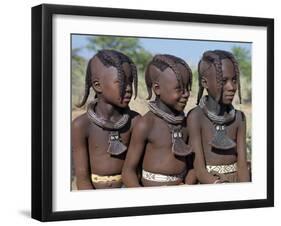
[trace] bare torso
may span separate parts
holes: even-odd
[[[112,155],[107,152],[109,141],[109,131],[102,128],[98,126],[89,120],[86,114],[80,116],[79,120],[83,120],[86,125],[85,130],[86,138],[86,142],[90,167],[89,178],[91,174],[96,174],[100,176],[105,176],[120,175],[122,170],[123,164],[126,156],[126,152],[119,155]],[[131,117],[128,123],[119,131],[122,143],[128,147],[130,140],[131,131],[135,120],[138,114],[132,111]],[[123,182],[118,181],[114,181],[112,182],[103,182],[93,183],[95,188],[100,188],[121,187]]]
[[[237,152],[236,147],[232,149],[226,150],[221,150],[213,148],[209,143],[212,140],[214,132],[214,128],[213,124],[204,114],[202,110],[198,107],[195,110],[199,117],[198,123],[200,123],[201,132],[201,136],[206,165],[222,165],[231,164],[237,161]],[[236,142],[236,136],[239,124],[238,120],[236,119],[226,127],[228,137],[232,139],[232,140]]]
[[[150,172],[155,173],[167,175],[176,175],[182,173],[186,168],[186,158],[177,156],[173,154],[171,149],[172,145],[171,133],[167,123],[162,119],[156,116],[152,112],[148,112],[143,118],[147,118],[150,125],[150,131],[147,135],[147,143],[145,147],[144,155],[143,160],[143,169]],[[142,182],[144,186],[162,185],[162,183],[155,182],[149,181],[143,179]],[[183,128],[183,136],[185,142],[187,139],[187,130],[185,125]],[[176,182],[170,182],[167,184],[178,184],[183,182],[181,180]]]
[[[107,151],[108,145],[109,131],[103,129],[92,123],[89,123],[89,133],[88,142],[89,154],[91,169],[92,173],[104,176],[107,175],[114,175],[120,173],[122,168],[123,162],[125,158],[125,153],[116,156],[110,155]],[[122,143],[128,146],[130,135],[130,128],[126,130],[121,132],[120,134],[122,141]]]

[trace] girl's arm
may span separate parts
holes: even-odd
[[[195,172],[198,179],[200,183],[210,184],[218,181],[218,178],[217,178],[211,174],[206,170],[204,153],[203,152],[201,132],[200,123],[200,118],[195,108],[188,116],[187,121],[187,125],[189,129],[189,137],[192,148],[194,153],[195,153],[194,166]]]
[[[133,129],[129,147],[123,167],[122,172],[122,180],[126,187],[139,187],[141,186],[139,181],[138,174],[138,167],[140,163],[141,165],[141,161],[146,144],[147,140],[147,136],[149,128],[147,121],[143,119],[145,118],[140,118],[136,123],[136,124]]]
[[[73,157],[76,177],[78,190],[93,189],[95,188],[92,184],[90,177],[90,167],[88,149],[87,142],[86,127],[87,129],[86,121],[85,123],[86,119],[83,115],[74,120],[72,123],[72,141]]]
[[[246,118],[243,112],[240,112],[240,116],[241,115],[238,119],[239,120],[239,124],[237,134],[237,165],[238,181],[242,182],[246,182],[250,181],[250,179],[247,161],[246,142]]]

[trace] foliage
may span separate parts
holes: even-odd
[[[241,87],[242,93],[242,97],[243,101],[247,103],[251,101],[251,76],[252,72],[251,65],[251,55],[250,51],[247,50],[238,46],[234,46],[231,50],[233,54],[238,62],[240,71]]]
[[[251,54],[249,50],[236,46],[235,46],[231,49],[233,54],[239,63],[239,67],[243,75],[244,76],[248,79],[250,80],[251,78]]]
[[[240,71],[241,88],[242,96],[242,100],[244,105],[245,111],[249,103],[251,102],[251,94],[252,96],[251,87],[251,77],[252,73],[251,62],[251,52],[243,48],[236,46],[232,47],[232,52],[238,62]],[[251,161],[251,139],[252,141],[251,132],[251,119],[252,121],[251,111],[246,111],[247,119],[247,131],[246,138],[247,156],[247,160]]]
[[[85,75],[86,67],[86,60],[78,54],[80,50],[81,49],[77,48],[72,50],[72,108],[81,101],[84,90],[83,88],[84,86]]]

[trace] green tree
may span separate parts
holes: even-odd
[[[245,110],[252,107],[248,104],[251,102],[251,76],[252,72],[251,65],[251,54],[249,50],[242,48],[238,46],[235,46],[232,48],[232,52],[238,62],[240,71],[241,89],[243,104],[245,104],[244,107]],[[250,113],[245,112],[243,113],[246,113],[247,121],[247,132],[246,136],[247,154],[247,160],[251,160],[251,130],[252,117],[251,116],[251,110]]]
[[[238,62],[240,71],[241,86],[242,90],[242,98],[244,102],[250,102],[251,100],[251,76],[252,72],[251,65],[251,55],[250,51],[244,48],[238,46],[234,46],[231,50],[233,54]]]
[[[72,50],[72,56],[71,54],[72,60],[71,64],[72,66],[72,108],[74,108],[77,103],[81,100],[84,90],[84,85],[86,66],[86,59],[85,59],[79,55],[79,51],[82,49],[76,48]]]

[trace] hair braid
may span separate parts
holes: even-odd
[[[217,89],[218,90],[220,95],[218,100],[220,100],[222,98],[223,90],[223,79],[222,64],[220,59],[219,58],[215,58],[214,60],[214,64],[216,72]]]
[[[91,84],[92,86],[91,75],[92,75],[91,68],[91,62],[93,58],[91,58],[88,63],[86,71],[85,84],[85,89],[83,98],[80,104],[76,105],[78,107],[82,107],[86,102],[88,98],[90,92]]]
[[[114,64],[115,68],[116,66],[118,78],[119,84],[119,90],[121,98],[122,100],[125,94],[125,87],[126,83],[125,78],[125,73],[122,67],[122,62],[120,58],[119,58],[117,54],[114,54],[112,57]]]
[[[138,85],[137,69],[136,66],[132,60],[128,57],[123,54],[119,56],[122,58],[122,63],[125,62],[126,62],[130,65],[131,73],[132,78],[133,76],[134,92],[134,99],[136,99],[138,91],[137,87]]]
[[[202,76],[201,72],[200,67],[202,60],[200,60],[198,64],[198,80],[199,88],[197,96],[197,105],[198,105],[200,100],[202,96],[204,91],[204,87],[203,87],[201,82],[202,78]]]
[[[133,77],[134,89],[134,99],[136,99],[138,92],[138,88],[137,90],[138,86],[138,80],[137,73],[137,69],[134,63],[130,60],[130,64],[131,72]]]
[[[200,68],[202,61],[205,62],[206,62],[211,65],[212,63],[214,66],[216,71],[216,75],[217,89],[218,89],[220,94],[220,98],[221,98],[222,92],[223,82],[222,77],[223,79],[222,67],[221,60],[218,54],[217,55],[215,51],[206,51],[203,55],[203,56],[198,65],[199,83],[198,81],[199,87],[197,99],[197,104],[199,104],[199,102],[203,94],[204,90],[204,88],[201,83],[202,78],[204,75],[205,71],[209,69],[208,67],[203,73]]]
[[[226,52],[226,53],[228,57],[232,62],[234,66],[234,70],[236,78],[237,78],[238,86],[238,91],[239,103],[241,104],[242,101],[240,100],[242,100],[241,95],[241,90],[240,77],[240,73],[238,63],[234,56],[232,56],[234,55],[228,52]]]
[[[192,87],[192,71],[188,64],[185,61],[178,57],[172,55],[164,54],[164,56],[173,60],[176,66],[176,64],[181,64],[185,67],[188,72],[189,76],[189,78],[186,89],[190,91]],[[181,77],[180,74],[179,76]]]
[[[105,67],[109,67],[112,66],[116,68],[117,69],[117,73],[119,84],[119,89],[121,98],[123,99],[125,95],[126,89],[126,84],[125,73],[122,66],[123,63],[128,63],[130,67],[131,71],[131,75],[133,78],[135,97],[136,99],[137,93],[137,70],[135,65],[131,59],[127,56],[120,52],[113,50],[108,50],[104,49],[106,50],[100,50],[95,56],[89,60],[87,68],[85,83],[85,94],[82,101],[78,106],[78,107],[82,107],[86,102],[90,92],[90,89],[92,85],[92,79],[91,62],[94,57],[97,57],[102,63]]]
[[[190,68],[187,63],[183,60],[179,58],[172,55],[164,54],[162,55],[156,55],[149,64],[146,71],[145,76],[145,80],[147,88],[148,94],[148,98],[146,99],[150,99],[152,95],[152,86],[153,82],[150,74],[149,71],[150,66],[154,66],[162,71],[163,71],[168,67],[172,69],[176,76],[176,78],[179,83],[182,90],[184,89],[183,84],[183,80],[181,75],[178,69],[176,64],[182,64],[187,70],[189,74],[189,80],[186,88],[191,91],[192,79],[192,72]]]
[[[207,68],[203,73],[201,70],[201,62],[203,61],[214,65],[216,72],[216,79],[218,87],[219,90],[220,88],[220,99],[222,95],[223,82],[223,78],[222,65],[221,61],[224,59],[229,59],[233,63],[235,75],[237,77],[238,83],[238,93],[240,102],[241,104],[241,95],[240,80],[238,63],[237,62],[233,55],[229,52],[221,50],[215,50],[213,51],[206,51],[203,55],[198,65],[199,83],[199,89],[197,99],[197,104],[198,104],[203,94],[204,88],[201,83],[201,80],[204,75],[204,72],[210,68]]]
[[[176,76],[176,78],[179,83],[181,87],[181,89],[183,88],[182,85],[183,87],[182,82],[183,84],[182,79],[178,70],[175,63],[172,59],[167,56],[169,55],[160,55],[160,56],[158,55],[155,59],[155,61],[158,61],[161,65],[161,63],[165,65],[165,64],[170,68],[172,69]]]
[[[147,100],[151,99],[152,95],[152,86],[153,82],[152,81],[152,77],[150,73],[149,74],[149,70],[152,65],[152,60],[148,65],[146,70],[145,73],[145,81],[148,94]]]

